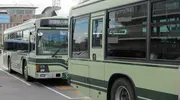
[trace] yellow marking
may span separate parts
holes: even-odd
[[[79,90],[76,90],[72,91],[72,92],[77,95],[78,94],[80,94],[80,91]]]
[[[63,90],[73,90],[73,87],[69,86],[57,86],[58,89]]]

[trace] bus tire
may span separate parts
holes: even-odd
[[[110,96],[111,94],[110,98],[112,98],[109,100],[135,100],[135,93],[134,89],[132,85],[128,80],[124,78],[119,78],[121,79],[117,79],[114,83],[111,89],[111,93]]]
[[[62,83],[66,85],[70,85],[70,80],[68,79],[62,79]]]
[[[24,71],[23,74],[24,72],[24,77],[26,81],[33,81],[33,78],[28,75],[28,67],[26,62],[25,60],[24,64],[23,68],[24,66]]]
[[[67,79],[66,81],[67,85],[70,85],[71,83],[70,79]]]
[[[11,60],[12,59],[8,58],[8,71],[9,73],[13,73],[13,70],[11,68]]]

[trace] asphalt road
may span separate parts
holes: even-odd
[[[21,75],[17,73],[9,74],[6,67],[3,66],[2,62],[2,58],[0,55],[0,100],[89,100],[91,99],[85,96],[79,91],[70,86],[67,85],[62,83],[61,80],[43,80],[39,81],[37,80],[34,82],[26,82]]]

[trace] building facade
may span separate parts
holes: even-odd
[[[34,5],[24,4],[25,5],[21,4],[2,4],[4,5],[0,5],[0,44],[2,44],[3,39],[3,35],[2,35],[5,29],[15,26],[24,22],[25,21],[26,21],[34,17],[35,13],[35,11],[37,7],[33,6]]]

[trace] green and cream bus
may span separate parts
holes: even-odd
[[[71,84],[93,99],[91,100],[180,100],[180,67],[179,69],[180,61],[180,0],[84,0],[76,6],[73,7],[70,13],[69,38],[69,49],[68,72],[71,78]]]
[[[3,44],[4,48],[3,55],[3,61],[4,65],[8,67],[8,70],[10,73],[14,71],[24,75],[26,80],[29,81],[33,79],[50,79],[54,78],[58,79],[67,79],[67,73],[68,45],[68,18],[64,17],[56,16],[54,17],[47,17],[36,19],[32,19],[24,23],[8,29],[4,31],[4,42]]]

